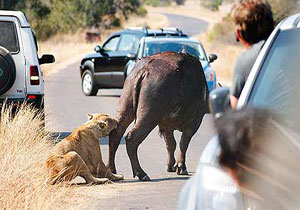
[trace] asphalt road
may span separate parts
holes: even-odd
[[[189,176],[178,176],[174,173],[166,173],[166,161],[167,155],[164,140],[159,137],[157,127],[149,135],[139,148],[138,153],[141,165],[148,174],[152,180],[151,182],[140,182],[132,178],[132,173],[123,138],[117,153],[116,160],[117,171],[125,175],[125,181],[111,185],[90,187],[92,188],[100,187],[102,194],[97,195],[97,200],[90,206],[99,209],[158,209],[162,210],[167,209],[176,209],[179,193]],[[46,78],[45,85],[46,128],[50,131],[57,132],[69,132],[86,121],[88,113],[106,113],[112,116],[115,116],[116,107],[122,90],[118,89],[106,90],[100,90],[97,96],[93,97],[87,97],[83,95],[80,84],[79,67],[79,61],[73,61],[75,62],[64,69],[50,75]],[[206,115],[198,131],[194,136],[190,144],[187,154],[187,166],[191,175],[195,172],[198,161],[202,151],[207,142],[213,135],[212,116]],[[206,30],[207,24],[200,20],[177,15],[172,15],[166,14],[169,19],[170,26],[176,26],[191,35],[198,34]],[[103,138],[100,142],[104,161],[107,161],[108,149],[108,140]],[[176,131],[175,136],[177,142],[180,138],[180,133]]]

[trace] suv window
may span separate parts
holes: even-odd
[[[161,52],[171,51],[176,52],[180,52],[183,50],[187,50],[185,51],[191,55],[192,55],[201,60],[205,60],[205,54],[199,43],[190,42],[178,41],[175,42],[171,41],[155,41],[151,42],[147,42],[145,45],[144,52],[144,57],[148,56]]]
[[[123,34],[121,37],[121,39],[118,50],[121,51],[131,51],[136,52],[138,45],[139,38],[136,35],[132,34]]]
[[[289,30],[280,31],[267,55],[256,80],[249,99],[249,103],[255,106],[261,106],[273,109],[276,109],[276,112],[283,114],[294,121],[299,123],[300,115],[300,111],[299,107],[300,101],[300,82],[299,84],[300,64],[299,60],[300,52],[300,45],[299,41],[300,33],[300,29],[291,29]]]
[[[4,21],[0,21],[0,35],[1,33],[0,40],[0,46],[2,46],[6,48],[9,52],[14,53],[18,53],[19,49],[18,41],[17,37],[15,24],[12,22]]]
[[[108,51],[116,51],[117,47],[120,37],[121,36],[119,36],[111,38],[103,47],[103,50]]]

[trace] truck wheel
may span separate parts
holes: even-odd
[[[89,96],[93,96],[97,95],[98,89],[97,85],[95,84],[92,72],[89,70],[85,70],[82,76],[82,80],[81,84],[82,86],[82,90],[84,94],[84,95]]]
[[[14,61],[8,50],[3,47],[0,46],[0,95],[4,94],[6,92],[11,88],[14,83],[16,76],[16,69]]]

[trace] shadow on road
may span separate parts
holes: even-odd
[[[166,181],[181,180],[187,180],[193,175],[191,174],[192,175],[180,176],[170,177],[158,178],[152,179],[148,182],[161,182]],[[120,183],[130,183],[139,182],[143,183],[137,179],[127,179],[129,180],[124,180],[117,182]]]
[[[119,94],[113,95],[114,94],[108,95],[100,94],[102,95],[97,95],[97,97],[114,97],[118,98],[121,96]]]
[[[67,137],[72,133],[70,132],[52,132],[51,134],[51,138],[56,139],[56,142],[58,142]],[[100,141],[100,145],[108,145],[109,143],[109,138],[107,137],[103,138],[102,138],[98,141]],[[126,144],[125,137],[122,137],[120,144]]]

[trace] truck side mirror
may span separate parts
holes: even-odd
[[[102,49],[101,46],[97,45],[96,45],[94,49],[95,52],[100,53],[101,53]]]
[[[230,93],[229,88],[225,87],[221,87],[223,88],[218,88],[213,90],[209,95],[209,106],[211,113],[215,116],[213,117],[218,118],[223,115],[224,112],[231,109],[230,98]]]
[[[49,54],[43,54],[45,55],[41,55],[43,56],[37,60],[39,60],[39,63],[40,65],[50,63],[54,63],[55,61],[55,57],[53,55]]]

